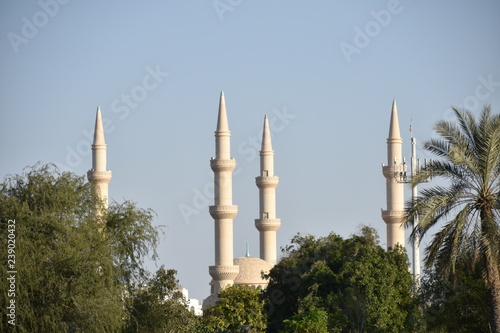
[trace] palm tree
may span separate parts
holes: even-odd
[[[406,226],[412,226],[412,221],[418,215],[420,222],[414,229],[410,237],[412,241],[421,240],[431,228],[439,224],[441,228],[434,235],[426,250],[425,264],[427,268],[433,268],[444,277],[453,277],[456,263],[465,258],[473,258],[472,264],[480,264],[483,270],[483,274],[489,293],[491,329],[496,333],[500,333],[500,151],[500,114],[492,114],[490,106],[485,106],[477,120],[471,112],[463,109],[453,108],[458,124],[442,120],[436,123],[435,128],[440,137],[426,141],[423,148],[441,158],[421,170],[412,180],[414,186],[430,177],[444,179],[447,185],[439,185],[423,190],[416,201],[407,203],[407,211]]]

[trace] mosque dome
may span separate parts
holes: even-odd
[[[268,281],[262,278],[262,273],[267,274],[273,266],[269,263],[259,258],[253,257],[246,257],[242,257],[234,259],[234,265],[239,266],[239,273],[234,282],[235,284],[242,285],[247,285],[256,288],[260,287],[263,288],[267,287]]]

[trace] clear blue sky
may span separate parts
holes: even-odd
[[[410,155],[408,126],[412,117],[415,136],[420,142],[432,136],[432,125],[441,118],[450,119],[450,105],[465,105],[477,113],[481,105],[489,103],[500,113],[500,3],[496,1],[419,0],[383,1],[244,1],[236,0],[198,1],[80,1],[58,0],[25,1],[5,0],[0,4],[0,101],[1,175],[19,172],[38,161],[58,163],[62,168],[83,176],[91,166],[89,133],[93,131],[96,106],[100,106],[107,125],[108,167],[113,173],[109,194],[116,200],[130,199],[157,212],[154,224],[167,226],[159,250],[159,265],[177,269],[180,282],[189,289],[191,296],[201,299],[209,295],[208,266],[214,264],[213,225],[207,206],[212,203],[210,159],[214,154],[214,139],[219,93],[224,89],[232,138],[232,152],[238,163],[238,173],[234,175],[234,203],[240,206],[234,223],[235,257],[244,256],[247,241],[252,255],[258,256],[258,233],[253,224],[258,215],[258,191],[254,180],[259,168],[257,149],[265,113],[272,121],[276,172],[280,179],[276,210],[283,223],[278,233],[278,244],[283,247],[298,232],[323,236],[332,231],[346,237],[356,232],[360,224],[375,226],[385,244],[385,227],[379,212],[385,205],[385,182],[380,165],[386,162],[386,142],[392,98],[397,98],[406,157]],[[419,149],[420,157],[430,157]]]

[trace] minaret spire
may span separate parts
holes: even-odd
[[[225,101],[224,93],[225,92],[221,91],[219,105],[218,117],[217,126],[217,131],[220,132],[229,132],[229,129],[227,115]]]
[[[88,179],[93,185],[94,190],[103,203],[105,210],[108,206],[108,184],[112,177],[111,171],[106,171],[107,157],[107,146],[105,142],[103,125],[101,111],[99,107],[97,107],[94,136],[94,140],[91,147],[92,151],[92,169],[87,172]]]
[[[230,134],[226,109],[224,93],[221,92],[219,103],[219,107],[217,125],[215,133],[216,139],[216,159],[230,159]]]
[[[264,123],[263,134],[262,138],[261,151],[269,151],[273,152],[272,144],[268,118],[265,114]]]
[[[210,164],[214,174],[214,205],[209,207],[209,211],[214,220],[215,232],[215,265],[209,267],[209,272],[213,279],[211,295],[216,295],[227,286],[233,283],[239,272],[239,266],[233,265],[233,220],[238,211],[238,207],[232,204],[232,173],[235,168],[236,163],[235,159],[230,157],[230,134],[227,117],[224,94],[221,92],[219,104],[219,109],[217,125],[215,135],[216,157],[211,159]]]
[[[387,149],[388,165],[383,165],[383,173],[386,179],[386,195],[387,209],[382,211],[382,219],[386,222],[387,230],[387,248],[393,247],[398,243],[404,247],[405,245],[405,235],[402,223],[405,215],[404,208],[404,182],[406,178],[406,166],[402,156],[402,145],[403,141],[401,137],[400,132],[396,100],[393,100],[388,137],[387,140]]]
[[[279,228],[281,224],[281,220],[276,217],[276,188],[279,182],[279,178],[274,173],[274,152],[272,148],[270,129],[267,116],[265,115],[261,148],[260,155],[260,176],[256,177],[256,184],[259,189],[259,219],[255,219],[255,225],[260,233],[260,258],[266,261],[272,265],[275,265],[277,260],[276,247],[276,232]]]
[[[396,100],[393,100],[390,123],[389,132],[388,138],[393,139],[401,139],[401,138],[398,115],[397,108]]]
[[[93,145],[105,145],[104,131],[103,128],[102,117],[100,107],[97,107],[94,136]]]

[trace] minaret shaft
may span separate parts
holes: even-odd
[[[272,219],[276,218],[276,188],[272,187],[264,187],[259,190],[259,197],[260,201],[259,203],[260,209],[259,207],[260,218],[264,218],[265,215],[267,218]]]
[[[389,131],[387,142],[387,149],[388,165],[383,167],[383,173],[386,179],[386,195],[387,209],[382,212],[382,219],[386,222],[387,232],[387,248],[393,247],[398,243],[404,247],[405,245],[405,236],[402,224],[405,213],[404,210],[404,182],[398,182],[400,174],[406,172],[402,156],[402,145],[403,141],[400,134],[396,101],[393,101]]]
[[[215,239],[217,239],[219,244],[215,248],[215,266],[229,266],[233,265],[233,219],[218,219],[215,223]]]
[[[267,115],[264,120],[264,125],[262,141],[262,145],[260,153],[260,176],[256,178],[256,184],[259,189],[259,219],[255,219],[255,225],[260,233],[260,258],[268,262],[274,266],[277,260],[276,247],[276,232],[279,228],[281,224],[281,220],[276,218],[276,188],[279,182],[279,178],[274,173],[274,152],[272,148],[270,132]]]
[[[214,189],[214,204],[218,206],[219,205],[232,205],[232,171],[214,171],[214,180],[215,184]],[[219,161],[224,161],[228,163],[233,163],[233,160],[216,160]]]
[[[216,159],[222,160],[226,159],[230,159],[230,132],[228,131],[226,132],[216,132]]]
[[[261,175],[265,177],[274,175],[274,152],[270,152],[266,151],[264,152],[260,152],[261,159],[260,163]]]
[[[260,247],[261,259],[266,261],[275,266],[277,260],[276,251],[276,230],[270,230],[268,231],[260,231],[260,236],[259,243]]]
[[[238,266],[233,265],[233,219],[237,215],[238,207],[232,204],[232,173],[235,168],[236,163],[235,159],[230,157],[230,133],[227,118],[224,95],[221,92],[217,125],[215,133],[215,143],[216,157],[211,159],[210,164],[214,174],[214,205],[209,207],[209,211],[214,220],[215,265],[209,267],[209,272],[213,279],[213,288],[212,293],[216,295],[227,286],[233,284],[235,278],[237,277],[239,270]]]
[[[92,169],[96,171],[106,171],[106,145],[92,145]]]

